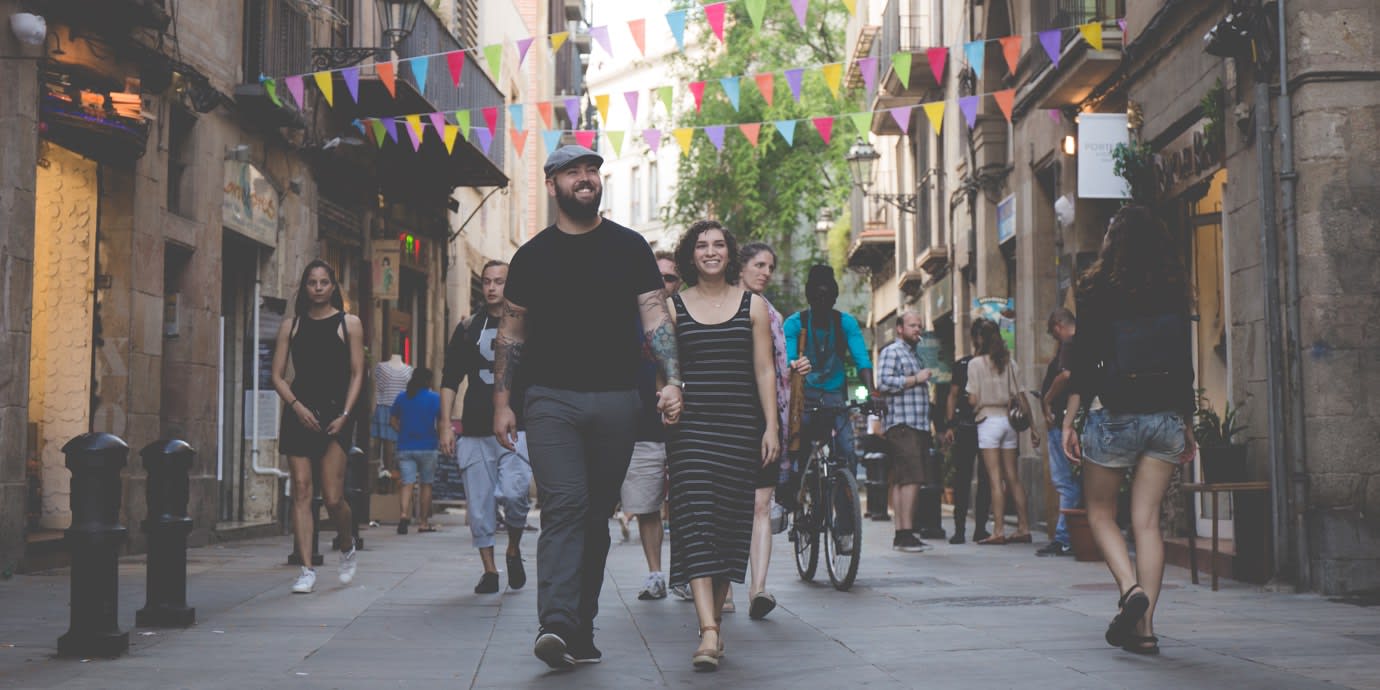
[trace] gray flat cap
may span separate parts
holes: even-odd
[[[544,174],[549,178],[557,172],[582,159],[593,158],[601,166],[604,160],[598,153],[588,148],[577,145],[565,145],[552,152],[544,165]]]

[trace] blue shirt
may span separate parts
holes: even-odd
[[[437,421],[440,410],[440,397],[436,392],[428,389],[420,391],[413,398],[408,398],[406,391],[399,393],[392,406],[392,416],[399,419],[400,429],[398,433],[397,449],[401,451],[424,450],[437,450],[439,443],[437,428]]]
[[[854,366],[861,370],[873,368],[858,320],[849,314],[840,312],[841,319],[837,323],[841,325],[842,333],[837,333],[836,322],[832,314],[829,315],[828,324],[823,328],[811,326],[806,337],[806,354],[811,362],[812,372],[806,376],[805,387],[830,392],[843,392],[845,384],[844,363],[839,355],[838,338],[842,337]],[[802,314],[808,312],[797,312],[786,319],[783,326],[788,361],[794,361],[799,358]]]

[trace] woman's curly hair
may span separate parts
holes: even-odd
[[[1146,206],[1133,204],[1124,207],[1113,216],[1097,259],[1081,277],[1078,287],[1078,296],[1102,298],[1115,297],[1134,305],[1153,305],[1189,310],[1193,292],[1178,245],[1164,224]]]
[[[693,222],[679,240],[674,253],[677,270],[686,286],[695,286],[699,280],[699,272],[694,260],[695,247],[701,234],[710,230],[720,230],[723,234],[726,242],[725,271],[726,282],[731,285],[738,284],[741,271],[740,251],[735,236],[717,221],[706,219]]]

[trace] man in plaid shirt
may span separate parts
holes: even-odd
[[[880,351],[875,388],[885,401],[885,436],[890,446],[890,501],[895,514],[896,530],[892,548],[902,551],[919,552],[929,549],[913,531],[913,517],[920,484],[925,480],[926,456],[931,444],[930,405],[928,384],[933,372],[922,367],[915,350],[923,328],[922,318],[916,312],[904,312],[898,316],[896,324],[896,339]]]

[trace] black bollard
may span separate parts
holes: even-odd
[[[927,455],[926,470],[927,481],[919,488],[916,504],[916,511],[913,524],[923,539],[946,539],[948,534],[942,525],[942,496],[943,492],[942,471],[942,455],[937,449],[926,448],[922,451]]]
[[[888,454],[891,444],[882,436],[868,434],[860,437],[858,443],[866,476],[864,489],[866,497],[867,512],[865,516],[874,521],[889,521],[890,517],[888,512],[889,490],[887,475]]]
[[[127,538],[127,529],[118,523],[122,491],[121,470],[126,465],[129,449],[126,443],[115,435],[103,433],[87,433],[72,439],[63,448],[68,468],[72,474],[70,499],[72,526],[65,531],[65,542],[72,558],[71,578],[70,628],[58,641],[59,656],[94,657],[117,657],[128,651],[128,634],[118,627],[118,550]]]
[[[195,609],[186,605],[186,561],[187,538],[194,524],[187,514],[189,494],[189,472],[195,451],[186,442],[179,440],[159,440],[145,447],[141,452],[148,479],[147,493],[148,515],[141,527],[148,536],[146,607],[136,612],[136,625],[140,627],[187,627],[195,621]]]

